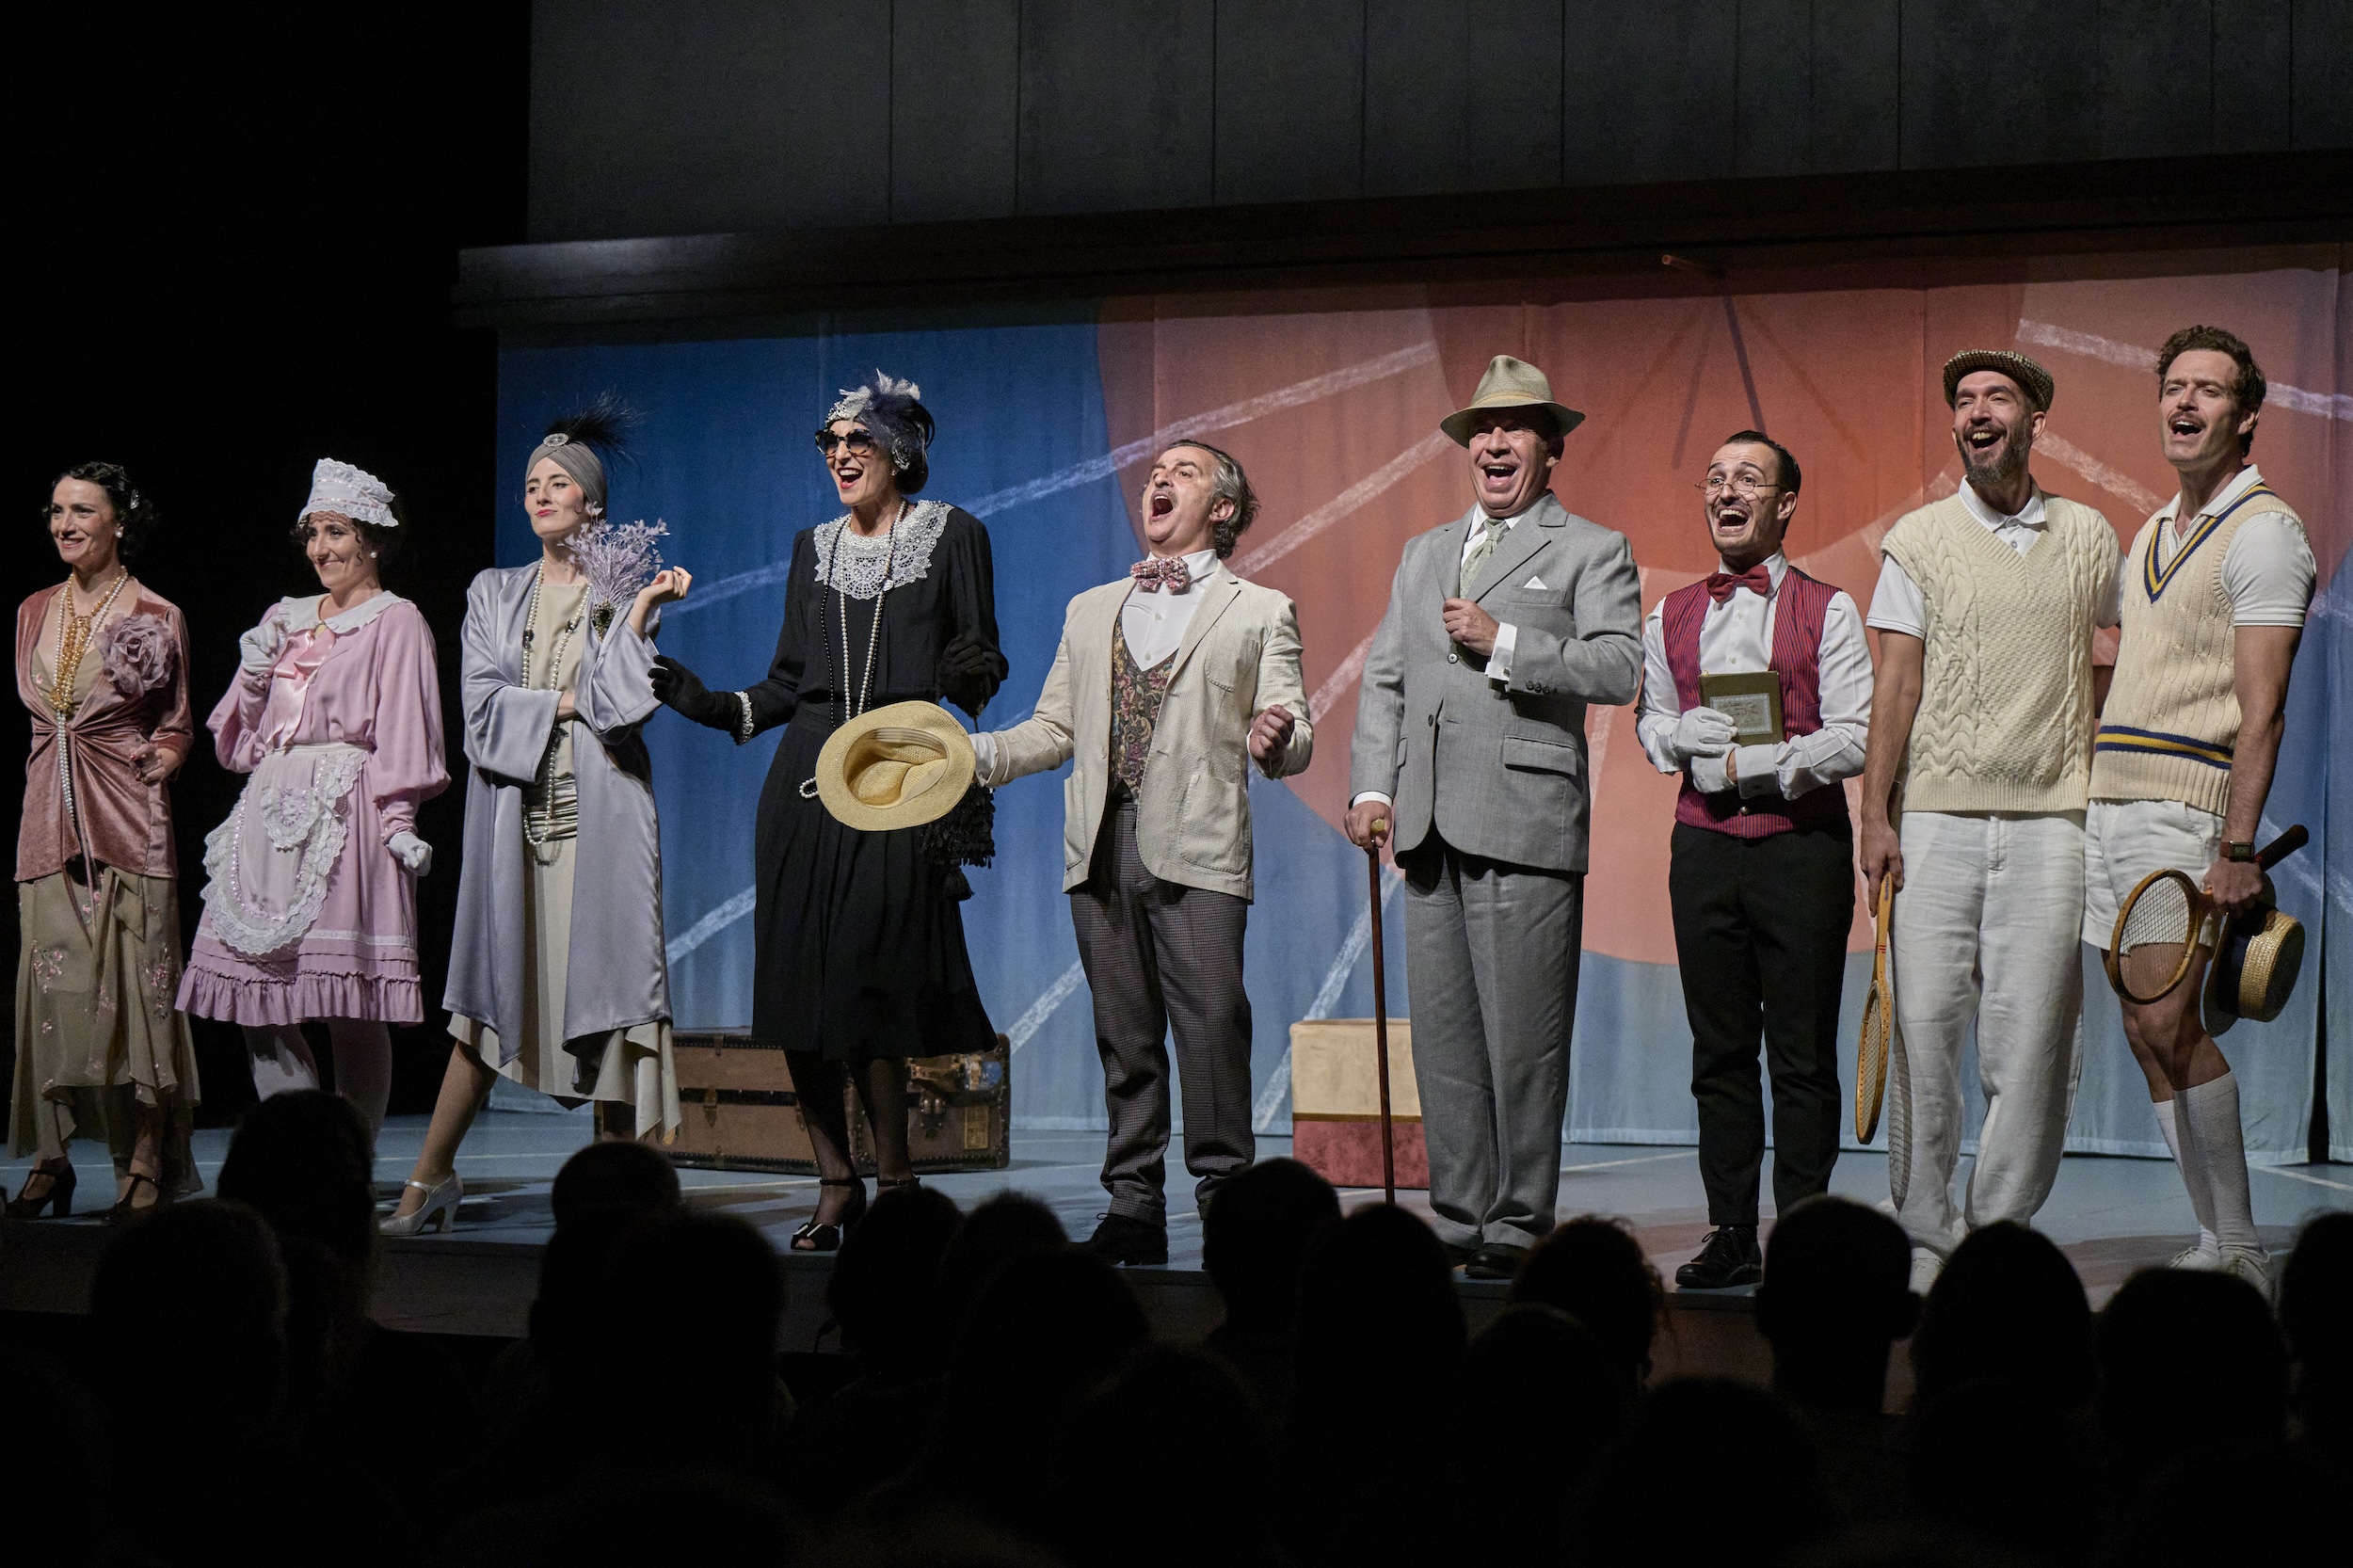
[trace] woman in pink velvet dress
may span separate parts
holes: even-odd
[[[241,671],[208,720],[221,765],[250,777],[232,816],[206,839],[206,907],[179,995],[185,1012],[244,1025],[256,1090],[266,1096],[318,1085],[319,1072],[300,1025],[324,1020],[334,1052],[337,1091],[380,1128],[391,1080],[389,1024],[422,1022],[414,881],[429,870],[432,851],[415,835],[416,808],[447,787],[432,635],[415,604],[381,587],[379,561],[400,537],[399,504],[379,479],[342,462],[320,459],[295,533],[325,592],[283,600],[240,639]]]
[[[15,1005],[16,1050],[11,1122],[13,1152],[40,1157],[7,1213],[15,1219],[71,1214],[76,1177],[67,1149],[73,1137],[94,1135],[111,1145],[116,1174],[114,1219],[124,1219],[199,1186],[187,1146],[199,1085],[188,1025],[172,1002],[180,973],[176,864],[168,784],[192,746],[185,627],[180,610],[129,573],[124,564],[158,516],[117,464],[83,463],[54,484],[47,526],[70,577],[23,601],[16,619],[15,664],[19,693],[33,723],[16,861],[22,946]]]

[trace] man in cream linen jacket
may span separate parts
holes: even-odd
[[[1551,472],[1580,415],[1556,402],[1537,367],[1497,356],[1468,407],[1441,423],[1465,449],[1474,505],[1465,515],[1408,541],[1364,670],[1352,757],[1349,836],[1361,846],[1393,837],[1405,883],[1409,988],[1436,1232],[1451,1256],[1476,1277],[1505,1278],[1553,1224],[1580,950],[1590,790],[1584,728],[1587,704],[1632,701],[1641,664],[1640,581],[1625,536],[1568,512],[1549,491]]]
[[[1184,1096],[1186,1164],[1205,1209],[1220,1183],[1252,1162],[1251,1010],[1243,981],[1243,942],[1254,865],[1248,783],[1253,763],[1271,779],[1302,773],[1312,759],[1313,729],[1303,687],[1296,610],[1284,595],[1239,579],[1223,565],[1257,508],[1241,466],[1218,449],[1189,441],[1167,448],[1155,462],[1141,500],[1148,556],[1121,580],[1081,593],[1069,603],[1062,641],[1032,716],[1008,729],[974,737],[980,781],[992,787],[1077,760],[1065,783],[1065,887],[1092,1000],[1111,1127],[1102,1180],[1111,1202],[1088,1246],[1113,1263],[1165,1263],[1164,1158],[1170,1125],[1167,1036],[1173,1032]]]

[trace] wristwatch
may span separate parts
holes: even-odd
[[[2224,860],[2237,862],[2254,862],[2257,858],[2256,847],[2252,841],[2226,841],[2221,844],[2221,856]]]

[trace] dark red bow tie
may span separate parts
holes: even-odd
[[[1187,591],[1191,584],[1189,569],[1184,558],[1164,558],[1153,557],[1134,564],[1130,569],[1130,576],[1137,591],[1148,593],[1158,592],[1164,585],[1173,593],[1180,594]]]
[[[1713,601],[1720,606],[1727,601],[1737,588],[1745,587],[1761,597],[1769,598],[1771,585],[1769,573],[1765,564],[1759,562],[1738,574],[1718,571],[1705,578],[1705,586]]]

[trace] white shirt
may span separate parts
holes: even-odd
[[[1488,658],[1485,673],[1488,679],[1498,687],[1508,686],[1516,639],[1515,624],[1499,622],[1493,649]],[[1474,525],[1466,531],[1457,564],[1466,564],[1472,552],[1485,536],[1488,522],[1494,520],[1481,508]],[[1350,802],[1351,807],[1370,800],[1385,805],[1393,804],[1391,797],[1383,792],[1368,791],[1354,795]],[[1495,551],[1502,551],[1517,523],[1526,513],[1501,520],[1504,533],[1496,540]],[[1458,591],[1448,598],[1463,597],[1458,579]]]
[[[1826,612],[1817,663],[1821,728],[1776,743],[1739,746],[1731,755],[1739,791],[1745,797],[1778,792],[1789,799],[1863,772],[1874,677],[1862,616],[1849,594],[1835,591]],[[1778,552],[1765,563],[1772,589],[1769,598],[1738,585],[1723,604],[1709,602],[1699,630],[1701,669],[1721,675],[1769,670],[1773,627],[1787,564]],[[1662,601],[1649,612],[1643,626],[1644,671],[1636,733],[1645,752],[1662,774],[1685,771],[1669,745],[1682,709],[1663,641]],[[1701,757],[1689,762],[1693,786],[1705,793],[1728,789],[1725,757]]]
[[[1205,583],[1215,573],[1218,557],[1213,547],[1182,556],[1189,574],[1189,586],[1180,594],[1163,585],[1149,594],[1132,584],[1120,615],[1121,633],[1131,657],[1141,668],[1148,670],[1178,650],[1193,616],[1203,600]],[[996,744],[993,734],[983,731],[972,736],[978,776],[985,782],[995,773]]]
[[[2304,530],[2281,513],[2266,512],[2247,519],[2233,534],[2221,565],[2221,582],[2232,604],[2234,626],[2303,627],[2316,581],[2316,564]],[[2250,464],[2217,493],[2185,531],[2175,523],[2183,501],[2179,491],[2155,517],[2160,526],[2152,549],[2161,572],[2197,520],[2223,512],[2261,480],[2260,471]]]
[[[1881,571],[1875,588],[1869,627],[1925,639],[1927,614],[1923,594],[1895,559],[1882,555]],[[2033,486],[2027,503],[2016,515],[1998,514],[1965,479],[1958,493],[1972,517],[2022,556],[2028,554],[2046,528],[2046,508],[2040,486]],[[2102,628],[2115,626],[2120,618],[2121,570],[2112,574],[2118,587],[2098,612],[2094,624]]]

